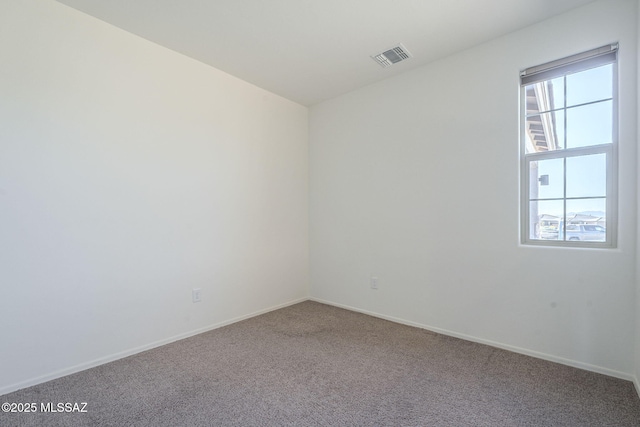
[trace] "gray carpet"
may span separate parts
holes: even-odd
[[[0,397],[0,402],[87,402],[86,413],[0,413],[0,426],[473,426],[640,426],[640,400],[629,382],[445,336],[313,302],[304,302],[101,366]]]

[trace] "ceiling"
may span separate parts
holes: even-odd
[[[235,0],[59,0],[63,3],[139,36],[188,56],[303,105],[311,105],[425,64],[588,3],[592,0]],[[383,69],[370,56],[395,46],[401,42],[414,57]]]

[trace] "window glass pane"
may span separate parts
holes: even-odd
[[[603,66],[568,75],[566,80],[567,90],[567,106],[571,106],[611,98],[612,96],[613,64],[608,64]]]
[[[560,159],[541,160],[536,162],[530,162],[530,199],[539,199],[560,198],[564,198],[564,161],[561,157]]]
[[[567,221],[571,223],[572,219],[581,219],[581,216],[587,215],[588,216],[605,219],[606,215],[606,198],[602,197],[603,198],[585,199],[575,199],[567,200]]]
[[[564,148],[564,110],[550,112],[532,116],[526,118],[525,128],[526,134],[526,153],[553,151]]]
[[[558,233],[563,217],[563,201],[534,201],[530,202],[529,220],[530,230],[530,238],[538,240],[556,240],[563,238]]]
[[[567,186],[567,197],[591,197],[600,196],[604,197],[606,194],[606,154],[597,154],[567,158],[566,162],[567,174],[566,172]]]
[[[570,148],[592,146],[607,143],[612,143],[612,101],[605,101],[584,106],[567,109],[567,138],[566,147]]]
[[[561,108],[564,108],[564,78],[560,77],[555,79],[540,82],[526,86],[525,90],[526,98],[526,114],[530,115]]]
[[[590,241],[601,242],[606,241],[606,198],[593,199],[567,200],[567,212],[566,240],[571,241]]]

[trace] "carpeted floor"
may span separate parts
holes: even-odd
[[[69,376],[2,396],[0,402],[37,403],[37,413],[0,413],[0,426],[429,426],[640,426],[640,400],[629,382],[445,336],[313,302],[304,302]],[[41,413],[41,403],[87,402],[84,413]]]

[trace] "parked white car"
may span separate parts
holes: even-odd
[[[566,227],[566,240],[573,241],[606,241],[606,229],[600,225],[590,224],[568,224]]]

